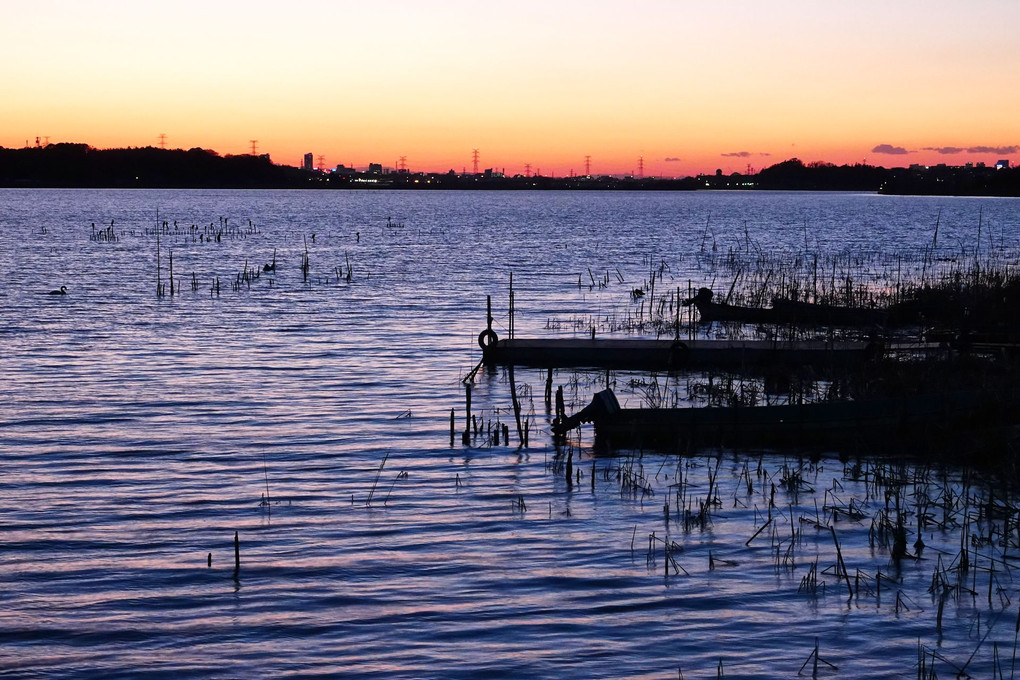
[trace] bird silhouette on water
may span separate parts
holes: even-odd
[[[57,290],[53,290],[49,291],[49,295],[67,295],[67,290],[66,286],[62,286]]]

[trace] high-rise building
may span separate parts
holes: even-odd
[[[313,170],[313,154],[309,152],[304,155],[303,160],[302,168],[307,171]]]

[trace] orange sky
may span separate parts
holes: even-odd
[[[305,152],[323,156],[327,166],[376,162],[392,167],[402,155],[412,171],[472,170],[472,149],[479,149],[481,167],[561,175],[582,172],[588,155],[593,173],[635,173],[643,156],[645,174],[671,176],[764,167],[789,158],[883,165],[1019,161],[1020,2],[1013,0],[786,1],[742,0],[720,3],[656,0],[623,3],[598,0],[522,0],[509,4],[458,0],[362,2],[308,0],[298,3],[191,0],[160,4],[130,0],[0,0],[4,18],[0,30],[0,146],[19,147],[40,137],[101,147],[156,146],[164,132],[168,148],[205,147],[226,154],[249,153],[252,139],[278,163],[297,165]]]

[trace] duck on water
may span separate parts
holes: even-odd
[[[59,289],[49,291],[48,295],[67,295],[67,290],[66,286],[61,285]]]

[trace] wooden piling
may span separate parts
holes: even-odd
[[[513,285],[513,271],[510,272],[509,291],[508,337],[512,339],[514,335],[515,328],[514,327],[515,306]]]
[[[238,531],[235,530],[234,542],[235,564],[234,576],[237,578],[239,574],[240,565],[240,561],[239,538]]]
[[[521,417],[521,405],[517,395],[514,370],[512,364],[509,368],[509,375],[511,396],[519,442],[521,447],[526,447],[525,437],[523,431]]]
[[[553,372],[551,366],[547,370],[544,395],[545,405],[547,413],[551,410],[552,398],[552,392]]]

